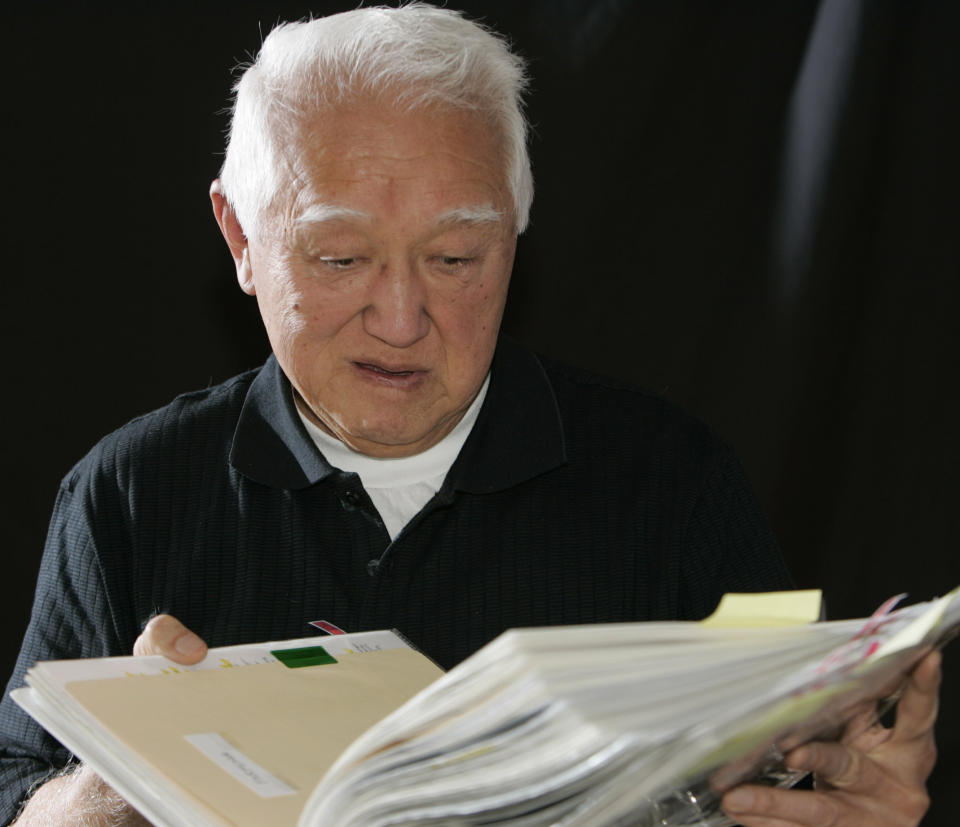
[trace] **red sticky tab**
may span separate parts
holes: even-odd
[[[329,621],[321,620],[309,621],[309,625],[313,626],[331,635],[343,635],[347,633],[344,630]]]

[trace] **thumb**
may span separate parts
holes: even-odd
[[[207,647],[203,640],[171,615],[161,614],[151,619],[135,642],[133,651],[134,655],[162,655],[178,663],[189,665],[199,662],[206,655]]]

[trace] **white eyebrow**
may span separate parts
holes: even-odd
[[[472,225],[498,223],[503,219],[503,213],[489,205],[478,205],[454,208],[441,214],[435,218],[435,224],[442,225],[467,224]]]
[[[324,223],[339,220],[370,220],[370,214],[361,211],[331,204],[319,203],[310,204],[293,222],[298,225]]]
[[[459,207],[443,212],[434,219],[434,223],[439,226],[462,224],[474,225],[499,223],[503,218],[503,213],[489,205]],[[359,210],[326,203],[315,203],[308,206],[294,221],[296,225],[325,223],[339,220],[371,220],[370,214]]]

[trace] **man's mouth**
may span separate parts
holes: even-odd
[[[392,370],[376,364],[359,362],[354,362],[357,366],[363,369],[371,371],[384,376],[393,376],[400,377],[412,375],[418,371],[412,370]]]

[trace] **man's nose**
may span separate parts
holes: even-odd
[[[370,335],[393,347],[402,348],[411,346],[428,334],[431,323],[427,310],[427,290],[414,262],[391,262],[384,265],[375,277],[370,296],[370,301],[363,311],[364,330]]]

